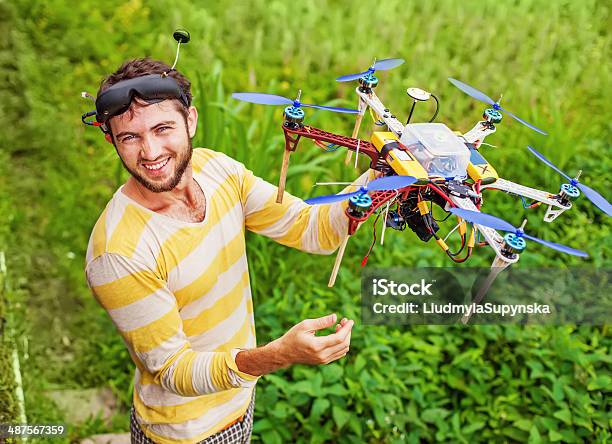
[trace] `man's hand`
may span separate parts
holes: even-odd
[[[336,326],[336,332],[327,336],[315,336],[315,332],[332,326],[336,321],[336,315],[332,314],[321,318],[304,320],[290,329],[286,334],[277,340],[278,352],[284,358],[287,365],[296,364],[326,364],[345,356],[349,350],[351,331],[355,321],[344,319]]]
[[[355,321],[344,318],[335,327],[335,333],[325,336],[315,336],[316,331],[331,327],[336,323],[336,315],[332,314],[321,318],[304,320],[293,327],[283,336],[260,348],[242,351],[236,355],[236,364],[239,370],[249,374],[259,376],[295,364],[326,364],[341,358],[348,353],[350,344],[351,331]]]

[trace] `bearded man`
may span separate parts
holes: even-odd
[[[325,364],[344,357],[348,353],[353,320],[337,320],[335,314],[301,321],[280,338],[257,348],[245,242],[245,229],[268,236],[278,242],[310,253],[329,254],[338,247],[347,231],[348,220],[342,204],[311,206],[285,192],[282,205],[275,202],[277,188],[257,177],[236,160],[207,148],[192,149],[191,141],[197,130],[198,114],[191,102],[190,82],[181,74],[162,62],[138,58],[125,63],[102,83],[96,102],[98,126],[102,127],[106,140],[114,146],[130,177],[114,194],[93,228],[86,257],[86,277],[95,297],[110,316],[125,343],[136,366],[131,421],[132,442],[150,443],[249,442],[252,428],[255,385],[260,376],[294,364]],[[336,333],[315,337],[315,332],[335,325]]]

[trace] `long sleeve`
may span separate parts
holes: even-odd
[[[344,213],[347,205],[347,201],[332,204],[311,206],[285,191],[282,204],[276,203],[277,187],[253,175],[251,171],[244,169],[242,173],[241,195],[245,209],[245,220],[246,228],[252,231],[269,237],[282,244],[312,253],[321,254],[330,254],[337,249],[348,230],[348,219]],[[363,185],[373,173],[369,170],[356,180],[355,184]],[[349,192],[357,189],[357,185],[351,185],[342,192]]]
[[[193,350],[183,330],[183,326],[174,294],[168,289],[166,282],[150,269],[134,260],[118,254],[105,253],[90,262],[86,269],[87,280],[97,300],[108,313],[123,338],[134,361],[142,369],[154,375],[155,381],[165,389],[181,396],[195,396],[223,391],[231,388],[252,386],[258,378],[239,371],[234,360],[235,355],[232,351],[220,352],[201,352]]]

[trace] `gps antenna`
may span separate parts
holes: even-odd
[[[177,29],[173,34],[173,38],[178,42],[176,56],[173,64],[170,70],[174,70],[176,65],[178,61],[180,49],[181,44],[187,44],[190,40],[190,35],[188,31],[181,29]]]

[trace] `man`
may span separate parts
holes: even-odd
[[[223,154],[206,149],[192,149],[191,141],[197,130],[197,109],[191,105],[190,83],[183,75],[161,62],[138,58],[126,63],[102,83],[97,99],[98,121],[131,176],[113,196],[93,229],[87,252],[86,276],[95,297],[109,314],[125,342],[136,367],[131,425],[133,442],[187,443],[206,442],[249,442],[251,433],[255,386],[258,377],[293,364],[327,364],[348,354],[353,320],[342,319],[338,324],[335,314],[301,321],[279,339],[257,348],[245,247],[245,228],[307,252],[329,254],[337,248],[348,228],[343,204],[311,206],[286,193],[282,204],[275,203],[276,188],[255,176],[240,163]],[[335,334],[315,337],[315,332],[335,325]]]

